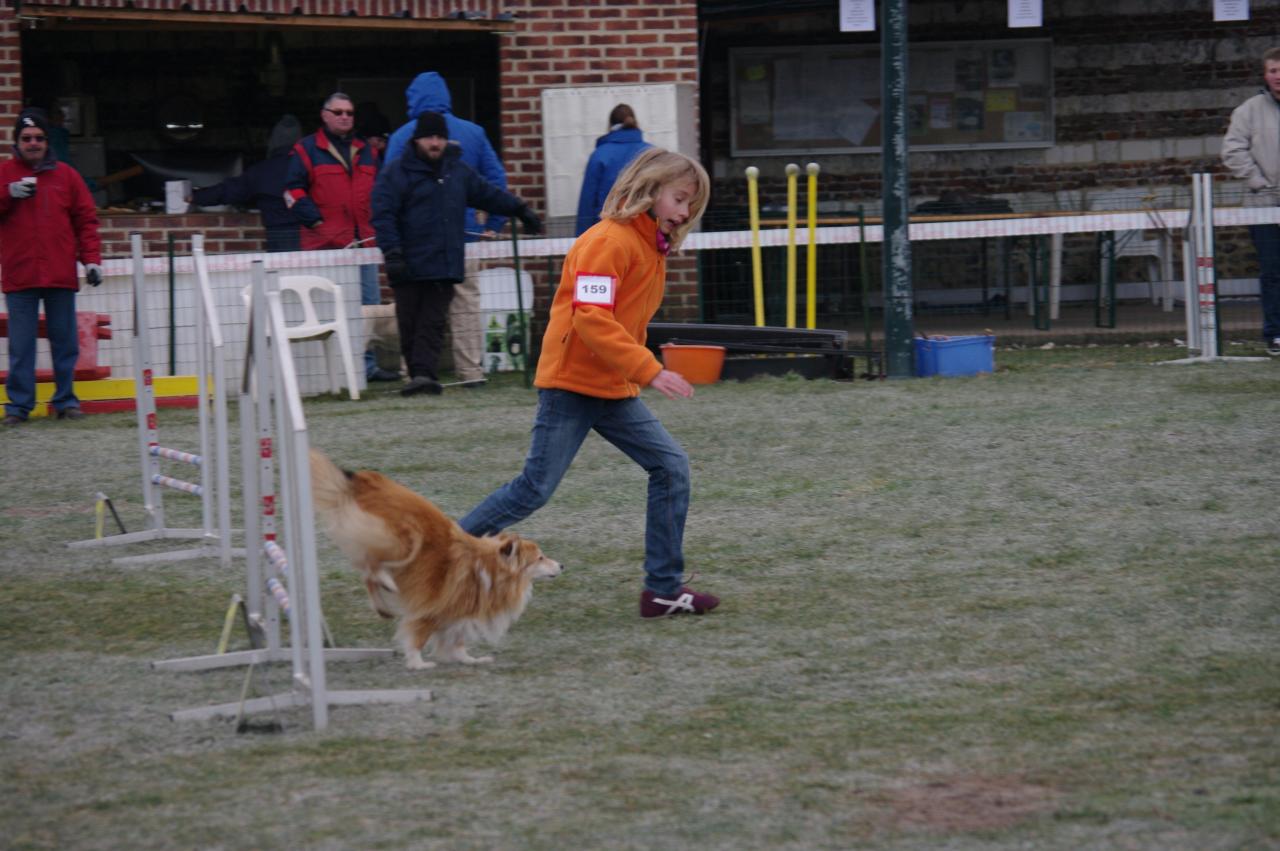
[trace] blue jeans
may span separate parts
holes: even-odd
[[[690,468],[687,454],[638,398],[616,400],[600,399],[562,390],[541,389],[534,422],[531,445],[522,474],[491,494],[459,522],[464,530],[475,535],[493,534],[533,513],[550,499],[589,431],[593,429],[649,473],[645,542],[645,588],[659,594],[675,594],[681,586],[684,567],[683,537],[690,496]]]
[[[381,303],[380,289],[378,279],[378,265],[373,265],[359,266],[362,305],[377,305]],[[371,347],[366,347],[364,354],[364,359],[366,378],[371,377],[377,368],[376,357]]]
[[[6,386],[9,401],[5,406],[6,414],[27,418],[35,404],[35,375],[39,306],[43,299],[55,382],[55,392],[51,400],[56,411],[80,407],[73,390],[74,371],[79,352],[75,307],[76,290],[66,288],[34,288],[5,294],[9,328],[9,370]]]
[[[1262,334],[1268,342],[1280,337],[1280,225],[1250,225],[1249,231],[1258,256],[1260,271],[1259,281],[1263,319]]]

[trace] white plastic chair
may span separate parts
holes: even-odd
[[[1141,257],[1146,259],[1147,277],[1152,304],[1162,303],[1164,311],[1173,310],[1173,277],[1170,238],[1162,231],[1156,231],[1154,238],[1144,238],[1145,231],[1113,231],[1116,259],[1123,257]],[[1105,278],[1107,260],[1104,256],[1102,260],[1102,274]]]
[[[1172,240],[1167,230],[1154,227],[1155,221],[1151,230],[1112,231],[1116,259],[1127,257],[1141,257],[1147,260],[1146,267],[1149,295],[1153,304],[1162,304],[1164,311],[1171,311],[1173,306],[1175,283],[1172,267]],[[1091,199],[1090,210],[1113,210],[1132,205],[1132,196],[1124,196],[1125,203],[1116,203],[1121,200],[1110,193],[1104,193]],[[1106,279],[1108,258],[1104,254],[1100,263],[1101,281]],[[1145,209],[1149,199],[1142,200]],[[1148,233],[1154,234],[1151,238],[1146,238]]]
[[[277,277],[280,293],[292,292],[297,296],[303,312],[303,321],[286,327],[289,342],[322,341],[332,392],[340,395],[342,388],[331,342],[336,338],[350,398],[356,400],[360,399],[343,295],[340,288],[331,279],[314,275],[282,275]],[[319,319],[313,295],[317,291],[327,294],[334,304],[334,319],[326,321]],[[251,286],[243,289],[243,297],[247,307],[251,294]]]

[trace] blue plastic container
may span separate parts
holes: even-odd
[[[915,371],[916,377],[943,376],[965,376],[994,372],[994,336],[990,335],[951,337],[944,339],[914,338]]]

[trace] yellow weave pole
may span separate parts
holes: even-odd
[[[792,329],[796,327],[797,266],[796,262],[797,178],[800,169],[797,164],[791,163],[786,166],[785,170],[787,178],[787,228],[788,232],[786,262],[786,327]]]
[[[760,224],[759,219],[758,184],[759,168],[750,165],[745,171],[747,179],[749,215],[751,234],[751,249],[755,318],[757,327],[764,327],[765,321],[761,250],[759,235]]]
[[[806,303],[806,327],[811,330],[816,329],[817,277],[816,252],[817,248],[816,232],[817,224],[817,183],[820,167],[817,163],[809,162],[806,167],[808,178],[807,182],[808,202],[807,210],[808,248],[806,259],[807,298]]]

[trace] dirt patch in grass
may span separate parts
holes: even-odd
[[[923,830],[935,832],[968,832],[1004,829],[1051,811],[1055,808],[1060,795],[1054,790],[1013,776],[954,775],[934,778],[899,789],[887,791],[881,794],[891,827],[901,830]]]

